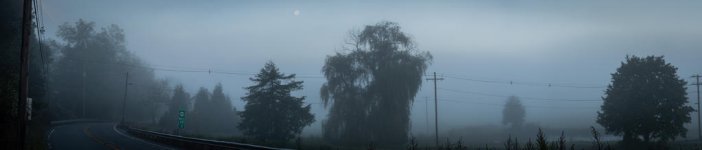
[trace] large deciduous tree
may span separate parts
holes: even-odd
[[[60,26],[57,35],[62,42],[53,42],[53,46],[60,52],[51,74],[52,88],[56,90],[55,101],[56,111],[61,112],[63,119],[78,117],[120,120],[125,89],[127,90],[126,115],[126,122],[136,121],[151,120],[152,116],[147,115],[152,107],[148,107],[154,102],[149,102],[148,95],[157,89],[152,86],[158,84],[152,69],[148,68],[142,60],[131,52],[127,50],[124,31],[116,25],[110,25],[96,30],[94,22],[85,21],[81,19],[72,24],[66,23]],[[131,85],[126,88],[124,86],[127,72],[129,76],[129,81]]]
[[[291,139],[299,135],[304,127],[309,125],[314,121],[314,117],[310,112],[310,105],[303,106],[303,101],[306,97],[295,97],[290,94],[293,91],[302,89],[302,81],[294,81],[295,74],[287,75],[279,72],[273,62],[268,62],[255,77],[250,79],[255,84],[245,88],[249,92],[241,99],[246,102],[244,111],[240,115],[242,120],[238,127],[244,134],[261,142],[279,145],[285,144]]]
[[[630,143],[640,141],[648,142],[652,140],[657,140],[661,142],[672,140],[679,136],[685,137],[687,129],[682,125],[690,121],[690,112],[694,111],[692,107],[686,105],[688,101],[686,94],[686,82],[678,77],[676,73],[677,68],[670,64],[665,62],[662,56],[649,56],[644,58],[635,56],[627,56],[626,62],[622,62],[620,67],[612,75],[612,82],[608,87],[603,98],[604,102],[598,114],[597,122],[605,128],[607,133],[618,135],[623,135],[623,143]]]
[[[524,123],[524,119],[526,114],[525,109],[518,97],[514,96],[510,96],[505,104],[503,111],[503,115],[502,124],[506,125],[510,124],[513,129],[517,129],[519,127]]]
[[[374,143],[398,145],[407,141],[408,133],[410,127],[409,123],[410,107],[421,84],[423,75],[432,58],[429,53],[417,50],[413,41],[409,36],[400,31],[400,27],[397,23],[384,21],[373,25],[369,25],[359,32],[351,32],[349,42],[350,46],[344,48],[349,53],[337,53],[332,56],[328,56],[322,70],[327,80],[321,88],[320,93],[325,106],[331,105],[327,119],[323,125],[323,133],[325,138],[335,142],[354,145]]]

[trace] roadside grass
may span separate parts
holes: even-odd
[[[434,139],[426,137],[422,138],[411,136],[408,140],[407,144],[400,146],[387,146],[370,143],[366,145],[344,146],[328,142],[319,136],[311,135],[299,137],[291,140],[284,145],[260,142],[241,136],[230,136],[226,137],[218,136],[211,136],[199,134],[185,133],[181,134],[182,136],[232,142],[269,146],[281,148],[298,149],[329,150],[356,150],[360,149],[371,150],[394,150],[398,149],[417,150],[601,150],[624,149],[677,149],[684,150],[695,149],[697,150],[702,149],[702,144],[698,141],[674,141],[666,145],[654,144],[639,144],[634,147],[630,145],[625,147],[621,145],[618,141],[602,141],[602,134],[593,127],[590,128],[591,141],[576,140],[570,141],[566,136],[566,131],[561,131],[559,137],[548,137],[540,127],[537,132],[532,138],[520,139],[509,134],[502,143],[473,144],[469,144],[461,137],[454,139],[447,138],[442,140],[438,146],[434,146]],[[139,128],[155,131],[159,130],[156,126],[147,127],[142,126]]]

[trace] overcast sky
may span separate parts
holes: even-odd
[[[317,122],[305,129],[305,133],[317,133],[321,122],[326,116],[326,110],[319,103],[319,87],[324,81],[320,73],[326,56],[340,52],[349,31],[385,20],[399,23],[403,31],[413,37],[420,50],[428,51],[435,57],[427,73],[436,72],[446,79],[439,82],[439,121],[441,130],[473,125],[500,125],[502,106],[509,95],[520,96],[527,110],[526,122],[555,127],[588,127],[596,124],[594,120],[606,85],[610,82],[611,75],[627,55],[665,55],[666,61],[678,67],[678,75],[687,80],[693,73],[702,73],[702,2],[694,1],[675,3],[662,2],[558,1],[530,2],[514,1],[505,2],[491,1],[448,1],[436,2],[374,1],[352,2],[329,1],[313,2],[285,1],[267,2],[211,0],[200,1],[82,0],[41,0],[45,11],[44,18],[48,36],[53,39],[58,25],[83,19],[96,22],[98,27],[116,23],[126,32],[127,48],[154,67],[187,70],[208,70],[256,74],[266,61],[274,61],[284,73],[297,73],[305,83],[305,89],[295,94],[307,96],[307,103],[312,103]],[[247,76],[199,73],[187,73],[156,71],[158,76],[183,84],[193,94],[201,85],[210,89],[220,81],[237,109],[243,110],[243,103],[240,99],[245,93],[242,87],[252,85]],[[433,84],[425,81],[412,107],[413,133],[421,134],[427,132],[425,96],[433,100]],[[692,94],[694,88],[689,86],[688,93]],[[432,100],[428,111],[433,112]],[[592,101],[574,101],[570,100],[596,100]]]

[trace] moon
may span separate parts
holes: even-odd
[[[298,10],[294,10],[293,13],[294,16],[299,16],[300,15],[300,11]]]

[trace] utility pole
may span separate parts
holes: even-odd
[[[82,115],[83,118],[87,118],[86,115],[86,93],[85,80],[86,76],[85,63],[85,59],[84,57],[82,63],[81,61],[82,75],[82,94],[82,113],[81,111]]]
[[[702,140],[702,125],[700,119],[700,91],[699,86],[701,85],[699,81],[699,80],[701,76],[698,74],[691,76],[694,78],[696,78],[696,83],[692,85],[696,85],[697,89],[697,101],[698,123],[698,136],[699,140]]]
[[[17,149],[25,149],[26,132],[27,116],[27,108],[28,86],[28,74],[29,56],[29,52],[31,28],[31,18],[32,0],[24,0],[23,5],[22,30],[22,40],[20,54],[20,75],[19,90],[18,113],[17,117],[18,121],[18,138],[19,140]]]
[[[437,148],[439,146],[438,133],[438,104],[437,87],[437,80],[443,80],[443,78],[437,78],[436,76],[436,72],[434,72],[433,77],[434,78],[429,78],[426,80],[432,80],[434,83],[434,88],[435,106],[435,142]]]
[[[429,120],[428,109],[428,96],[425,96],[425,108],[426,124],[427,135],[430,134]]]
[[[129,81],[129,74],[127,71],[126,76],[124,90],[123,102],[122,109],[122,116],[121,120],[120,125],[124,125],[125,118],[126,106],[127,93]]]

